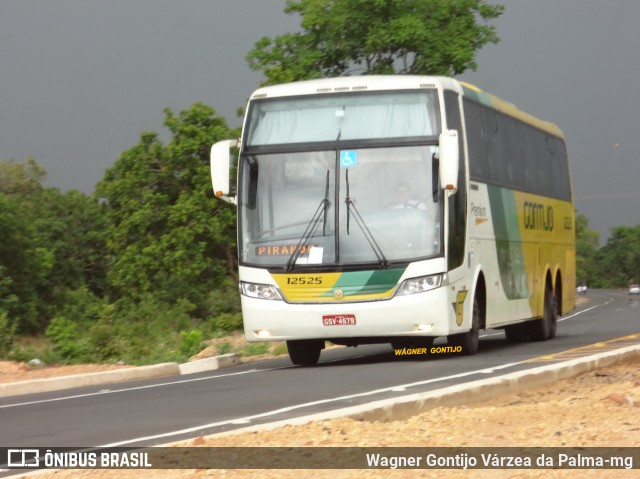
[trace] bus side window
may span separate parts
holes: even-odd
[[[470,178],[481,179],[485,179],[489,178],[489,169],[487,156],[486,143],[487,134],[484,126],[482,107],[467,99],[463,100],[465,114],[466,134],[468,146],[470,173]]]

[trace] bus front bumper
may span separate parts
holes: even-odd
[[[246,339],[251,342],[292,340],[303,339],[364,338],[445,336],[450,334],[450,318],[455,315],[454,307],[449,300],[446,287],[441,287],[434,290],[410,295],[397,296],[389,300],[365,302],[344,302],[292,304],[279,300],[265,300],[241,296],[244,327]]]

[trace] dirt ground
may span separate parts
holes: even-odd
[[[25,363],[20,363],[12,361],[0,361],[0,383],[5,383],[56,377],[70,375],[83,374],[97,372],[116,370],[132,366],[108,365],[96,365],[92,364],[65,366],[45,366],[38,368],[32,367]]]
[[[390,422],[364,422],[347,419],[323,421],[300,426],[286,426],[277,430],[236,434],[221,437],[199,437],[190,441],[172,444],[176,446],[352,446],[373,447],[400,446],[425,448],[440,446],[490,447],[519,446],[613,446],[640,447],[640,360],[615,365],[548,386],[515,394],[504,395],[485,402],[459,407],[433,409],[404,421]],[[541,477],[640,477],[639,470],[466,470],[315,470],[216,470],[189,469],[143,471],[127,470],[71,470],[49,471],[36,477],[49,479],[92,478],[177,478],[181,479],[262,477],[267,478],[297,478],[306,476],[340,478],[373,477],[518,478]],[[4,382],[27,378],[46,377],[109,369],[114,366],[66,366],[33,370],[25,365],[0,361],[0,381]]]

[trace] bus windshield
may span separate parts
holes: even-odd
[[[242,263],[267,267],[291,269],[303,265],[340,265],[377,263],[383,266],[392,261],[409,261],[441,254],[441,202],[433,160],[437,146],[421,145],[370,148],[336,149],[318,151],[244,154],[240,161],[241,194],[239,200],[240,259]]]
[[[414,92],[357,93],[268,99],[254,101],[250,109],[247,126],[248,132],[246,145],[250,146],[373,139],[380,139],[437,136],[439,128],[437,97],[434,90]]]

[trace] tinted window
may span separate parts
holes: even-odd
[[[511,188],[538,194],[551,196],[566,200],[571,198],[569,169],[563,140],[507,115],[469,100],[465,99],[465,116],[471,178]]]
[[[489,173],[487,160],[486,141],[486,135],[482,109],[480,105],[464,99],[465,113],[466,131],[468,146],[470,173],[471,177],[482,178],[489,178]]]

